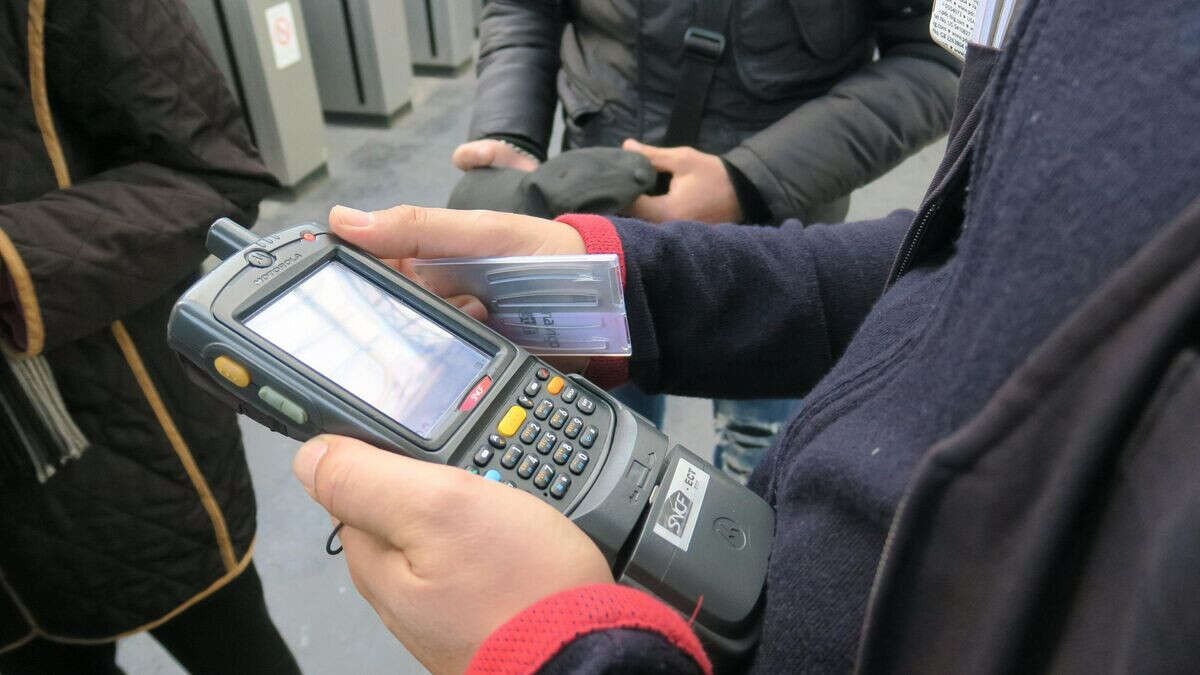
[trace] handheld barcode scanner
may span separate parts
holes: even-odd
[[[737,659],[754,646],[775,514],[763,500],[681,446],[582,377],[564,375],[367,254],[343,242],[315,223],[261,238],[226,218],[213,223],[206,244],[222,262],[181,296],[169,319],[168,338],[194,380],[237,410],[276,431],[301,441],[322,433],[344,434],[414,458],[447,464],[530,493],[568,516],[599,545],[620,582],[652,592],[688,617],[696,611],[695,628],[718,661]]]

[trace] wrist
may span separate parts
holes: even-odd
[[[741,170],[724,157],[720,158],[734,192],[738,210],[741,214],[737,221],[748,223],[771,223],[774,217],[758,189],[746,176]]]
[[[575,588],[543,598],[507,621],[488,637],[476,652],[468,669],[468,673],[525,673],[539,670],[569,643],[583,636],[601,631],[624,628],[638,629],[658,635],[694,660],[703,673],[712,673],[712,666],[697,638],[686,621],[672,609],[649,595],[631,588],[614,584],[602,584]]]
[[[564,214],[554,220],[568,225],[575,229],[582,239],[587,254],[615,254],[618,258],[623,286],[626,278],[626,264],[624,252],[620,238],[612,222],[605,217],[591,214]]]
[[[583,240],[586,254],[614,254],[618,256],[622,287],[626,281],[626,262],[624,250],[619,236],[613,223],[605,217],[588,214],[565,214],[555,219],[574,228]],[[629,380],[628,359],[619,357],[592,357],[583,371],[584,376],[589,380],[608,390]]]
[[[494,140],[502,143],[515,151],[519,154],[530,158],[539,164],[545,160],[547,155],[547,151],[531,140],[522,136],[511,134],[501,134],[488,134],[484,139]]]

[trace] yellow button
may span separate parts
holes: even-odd
[[[507,412],[498,425],[497,430],[500,434],[506,437],[510,437],[516,433],[519,427],[526,417],[526,413],[525,409],[519,406],[513,406]]]
[[[565,383],[563,378],[559,376],[554,376],[548,383],[546,389],[549,394],[556,395],[561,391]]]
[[[252,380],[248,371],[245,367],[226,356],[218,356],[213,363],[214,367],[219,374],[238,387],[245,387],[249,385]]]

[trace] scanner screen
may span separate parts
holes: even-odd
[[[339,262],[329,262],[243,322],[250,329],[344,389],[423,438],[430,438],[432,432],[481,376],[491,358]]]

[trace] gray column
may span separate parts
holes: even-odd
[[[215,59],[242,106],[256,144],[268,168],[285,186],[293,186],[325,165],[327,154],[324,137],[324,126],[303,13],[297,0],[184,0],[197,21]]]
[[[327,112],[390,117],[411,102],[412,70],[404,5],[398,0],[302,0],[322,107]]]
[[[405,0],[411,54],[414,65],[455,69],[472,59],[475,21],[472,5],[477,0]]]

